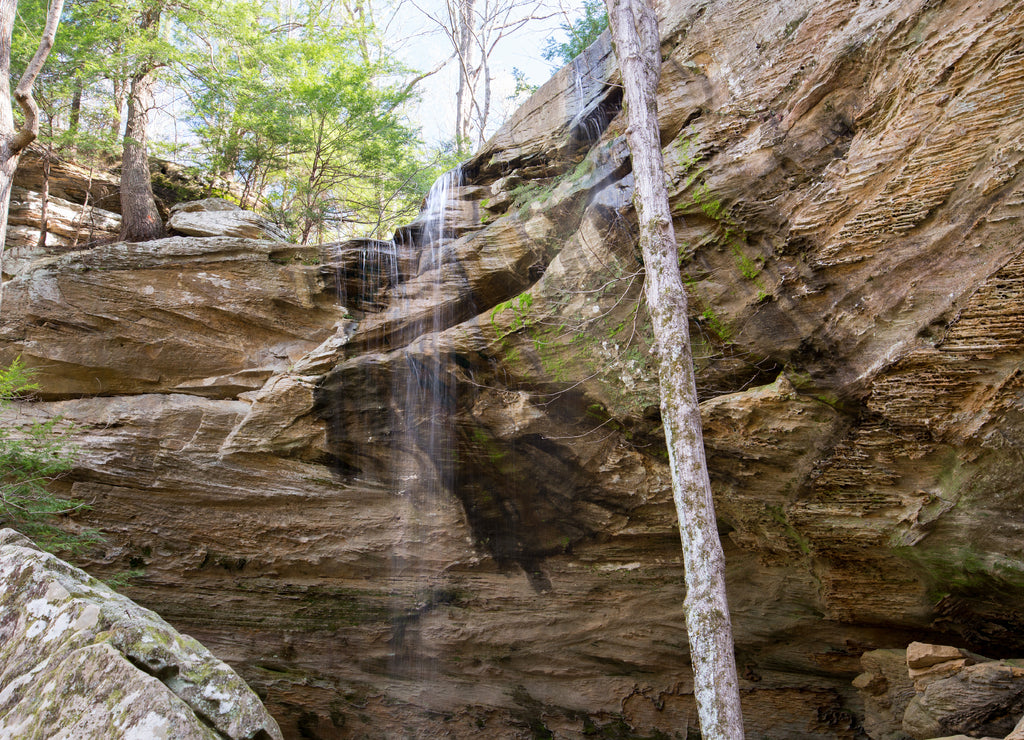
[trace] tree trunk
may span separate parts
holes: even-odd
[[[68,132],[72,140],[73,151],[78,148],[74,141],[78,133],[80,122],[82,100],[84,84],[81,78],[76,77],[70,107]]]
[[[15,133],[10,88],[10,61],[12,37],[16,11],[16,0],[0,0],[0,300],[2,300],[2,261],[6,239],[10,195],[13,177],[21,153],[13,149]]]
[[[37,244],[40,249],[45,249],[48,233],[48,228],[47,224],[48,216],[49,182],[51,168],[52,148],[52,144],[50,144],[42,158],[42,185],[40,193],[41,198],[40,221],[40,232]]]
[[[474,51],[475,0],[458,0],[457,16],[458,24],[456,53],[459,64],[459,80],[456,104],[456,148],[461,152],[471,147],[471,124],[473,100],[475,93],[472,75]]]
[[[480,117],[478,133],[478,147],[482,147],[486,142],[486,128],[489,116],[491,99],[491,74],[489,68],[488,59],[486,53],[482,54],[480,69],[483,79],[484,88],[483,97],[484,99],[483,108],[480,112]]]
[[[166,237],[162,220],[156,206],[152,188],[147,149],[147,132],[149,111],[153,105],[153,92],[154,80],[151,73],[147,71],[132,78],[128,104],[126,131],[124,139],[120,192],[121,198],[122,221],[120,238],[125,241],[146,241]]]
[[[3,288],[3,274],[2,267],[8,221],[11,186],[21,153],[38,135],[39,126],[38,107],[32,95],[34,83],[53,45],[63,6],[64,0],[52,0],[48,10],[46,24],[38,47],[17,85],[14,95],[24,116],[24,121],[20,129],[15,129],[11,102],[10,79],[10,60],[13,28],[18,0],[0,0],[0,306],[2,306]]]
[[[687,591],[685,603],[687,629],[695,678],[694,687],[703,738],[710,740],[743,740],[743,729],[731,627],[725,589],[724,557],[718,533],[705,457],[689,335],[687,300],[679,269],[676,242],[666,188],[655,97],[661,68],[660,43],[655,12],[644,0],[607,0],[612,35],[623,83],[628,116],[627,138],[632,156],[635,204],[639,220],[640,244],[645,267],[645,292],[653,325],[661,391],[661,405],[683,550]]]
[[[122,138],[123,125],[122,118],[122,114],[129,87],[129,81],[126,79],[115,79],[111,79],[113,90],[113,105],[114,109],[109,121],[109,130],[110,140],[112,144]]]

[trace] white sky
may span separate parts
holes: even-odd
[[[518,31],[502,39],[491,57],[492,90],[491,111],[487,133],[488,138],[507,118],[518,105],[509,99],[515,88],[513,68],[521,69],[530,85],[540,85],[551,77],[553,65],[540,55],[547,39],[553,35],[559,41],[566,40],[558,25],[570,22],[582,15],[582,0],[542,0],[548,4],[543,13],[552,15],[548,19],[531,21]],[[390,0],[397,5],[397,11],[376,10],[378,26],[386,26],[388,41],[403,63],[421,72],[431,69],[452,53],[450,44],[437,27],[407,0]],[[452,62],[442,71],[418,84],[421,101],[408,111],[413,123],[421,128],[423,139],[430,146],[450,140],[454,137],[455,104],[458,79],[456,64]],[[164,98],[151,119],[151,139],[179,143],[191,142],[192,138],[187,126],[180,121],[178,108],[185,102]],[[413,0],[425,10],[435,12],[443,7],[444,0]]]
[[[540,85],[552,75],[552,64],[541,56],[547,37],[555,36],[559,41],[565,40],[558,25],[582,15],[582,0],[547,0],[548,8],[543,12],[553,16],[545,20],[531,21],[516,33],[501,40],[491,58],[492,87],[491,112],[487,133],[489,137],[517,106],[508,100],[515,90],[513,67],[525,73],[528,84]],[[413,68],[425,71],[430,69],[451,54],[451,46],[442,33],[436,30],[436,25],[412,5],[405,2],[399,9],[390,27],[392,38],[407,37],[407,41],[399,44],[397,50],[403,62]],[[441,72],[419,84],[422,101],[411,112],[413,119],[421,126],[424,140],[429,144],[452,139],[454,132],[455,104],[458,78],[454,61]],[[433,12],[443,6],[443,0],[416,0],[424,9]]]

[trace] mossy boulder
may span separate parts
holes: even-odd
[[[138,737],[269,740],[282,737],[277,724],[256,696],[236,673],[192,638],[179,633],[153,612],[141,607],[80,570],[39,549],[14,530],[0,529],[0,738],[75,738],[79,740]]]

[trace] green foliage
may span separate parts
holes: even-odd
[[[566,21],[560,24],[561,31],[567,36],[567,41],[557,42],[554,37],[549,37],[541,54],[545,60],[556,63],[560,66],[570,62],[587,48],[608,26],[607,10],[603,0],[584,0],[583,16],[571,22]]]
[[[533,294],[525,292],[516,297],[498,304],[492,309],[491,316],[492,324],[498,332],[497,317],[505,311],[510,309],[513,311],[514,317],[510,326],[510,331],[515,331],[521,328],[525,328],[528,323],[528,314],[533,305]]]
[[[754,282],[763,269],[763,259],[761,258],[754,260],[745,255],[735,243],[732,247],[741,275],[746,279]]]
[[[425,151],[415,130],[403,117],[402,108],[412,94],[397,81],[408,71],[395,64],[374,26],[368,6],[321,2],[285,3],[278,0],[256,3],[245,0],[67,0],[55,47],[35,88],[44,115],[40,141],[56,154],[110,166],[120,157],[124,105],[133,76],[145,71],[157,77],[162,100],[175,99],[169,112],[175,121],[174,141],[163,143],[170,156],[198,166],[205,182],[288,227],[302,243],[359,235],[382,237],[415,215],[422,197],[438,174],[453,165],[448,151]],[[32,57],[45,16],[46,0],[20,0],[12,63],[14,75]]]
[[[522,98],[529,97],[539,89],[539,85],[529,83],[526,77],[526,73],[516,67],[512,67],[512,75],[515,82],[515,86],[512,94],[508,99],[514,102],[518,101]]]
[[[54,517],[87,508],[83,502],[61,498],[48,491],[48,484],[72,468],[75,452],[69,441],[71,428],[58,417],[44,421],[35,421],[19,426],[0,426],[0,525],[14,527],[48,550],[72,550],[95,541],[93,536],[77,537],[70,536],[53,526]],[[10,410],[13,401],[23,399],[38,387],[30,372],[18,358],[6,369],[0,369],[0,410]]]
[[[699,315],[703,322],[721,341],[728,342],[732,336],[732,331],[722,320],[713,309],[708,307]]]
[[[296,22],[245,4],[234,6],[235,19],[229,37],[211,40],[212,54],[196,43],[193,61],[183,71],[178,84],[192,91],[192,125],[200,140],[199,155],[209,169],[225,179],[237,178],[243,186],[242,200],[250,204],[265,203],[271,217],[287,226],[301,243],[355,234],[384,236],[400,222],[411,219],[437,170],[424,162],[416,132],[403,122],[398,111],[409,98],[409,91],[390,82],[403,71],[375,46],[376,32],[369,23],[335,22],[318,15]]]

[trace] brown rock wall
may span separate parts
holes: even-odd
[[[109,536],[95,563],[100,571],[138,565],[131,594],[204,640],[262,690],[290,737],[355,737],[367,734],[531,737],[679,733],[693,724],[677,544],[630,200],[632,186],[609,50],[603,41],[552,79],[465,167],[444,248],[430,252],[422,219],[399,232],[396,244],[366,241],[333,246],[320,255],[295,247],[215,237],[107,247],[44,258],[8,285],[0,328],[0,360],[20,354],[40,371],[47,402],[20,406],[22,418],[60,413],[80,424],[81,462],[63,486],[95,507],[83,519]],[[723,535],[749,736],[854,738],[885,721],[852,687],[862,655],[925,635],[998,656],[1020,644],[1024,556],[1021,547],[1021,311],[1024,126],[1018,2],[762,2],[666,3],[663,14],[662,134],[691,315],[708,457]]]

